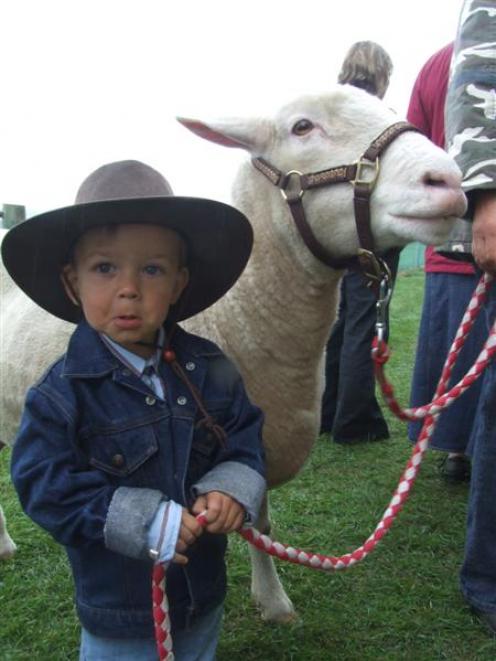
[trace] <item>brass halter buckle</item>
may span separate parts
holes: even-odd
[[[357,166],[355,178],[349,182],[355,187],[357,185],[367,185],[372,191],[375,186],[380,171],[379,156],[374,161],[370,161],[361,157],[354,163]],[[368,169],[368,173],[366,176],[365,174]]]

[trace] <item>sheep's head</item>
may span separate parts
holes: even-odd
[[[328,94],[302,97],[283,107],[273,119],[234,119],[204,123],[196,120],[179,119],[185,126],[202,137],[225,146],[243,148],[255,157],[261,157],[284,173],[291,170],[310,173],[353,163],[364,153],[372,141],[387,127],[398,121],[398,116],[381,101],[365,92],[349,86],[338,86]],[[464,213],[466,202],[461,189],[461,174],[453,159],[419,133],[407,132],[397,137],[380,158],[380,172],[371,199],[372,230],[377,250],[383,250],[417,240],[427,244],[438,244],[445,240],[456,218]],[[358,243],[354,220],[352,186],[346,182],[313,189],[305,192],[303,203],[308,221],[319,241],[336,257],[346,257],[356,254]],[[278,190],[249,163],[242,168],[238,184],[250,193],[235,200],[256,224],[256,215],[262,215],[261,203],[266,205],[265,217],[270,213],[280,235],[286,234],[294,241],[294,231],[287,232],[291,217]],[[258,190],[256,208],[246,209],[246,198],[253,195],[254,190]]]

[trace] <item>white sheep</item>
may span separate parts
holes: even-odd
[[[12,557],[16,550],[16,546],[14,543],[7,530],[6,525],[5,517],[1,506],[0,507],[0,560],[4,560]]]
[[[14,284],[0,261],[0,441],[10,446],[14,439],[27,389],[63,351],[74,328],[72,325],[52,317],[37,306]],[[10,558],[17,548],[7,531],[4,514],[0,506],[0,560]],[[0,244],[6,231],[0,228]],[[19,342],[21,336],[26,344]]]
[[[323,378],[323,353],[335,315],[340,273],[320,263],[304,245],[280,191],[248,161],[240,167],[232,189],[233,204],[247,215],[254,228],[255,240],[252,256],[240,280],[219,303],[186,323],[188,330],[205,334],[222,346],[240,367],[250,396],[265,410],[264,442],[267,454],[269,486],[274,487],[294,477],[304,463],[318,435]],[[262,157],[281,171],[315,172],[354,162],[384,129],[399,118],[380,100],[351,86],[339,86],[329,94],[302,97],[282,108],[274,119],[236,119],[211,122],[183,119],[181,123],[200,136],[224,146],[246,149],[252,157]],[[377,249],[383,250],[415,240],[433,244],[441,242],[452,226],[452,218],[463,213],[465,204],[459,169],[447,155],[419,133],[408,132],[397,138],[381,158],[379,178],[371,200],[372,226]],[[306,215],[317,238],[337,258],[355,255],[359,246],[353,217],[352,186],[346,183],[308,190],[303,199]],[[294,618],[294,610],[279,581],[271,557],[250,547],[253,567],[252,594],[266,620],[282,621]],[[259,530],[270,530],[266,510],[258,522]]]
[[[267,454],[269,483],[272,488],[290,479],[300,470],[318,434],[323,377],[323,352],[335,315],[340,272],[319,262],[304,245],[279,190],[247,160],[240,168],[233,187],[233,203],[251,219],[255,235],[253,253],[240,280],[216,305],[184,324],[189,329],[214,339],[238,365],[253,400],[263,408],[266,414],[264,437]],[[339,86],[328,94],[302,97],[285,106],[273,119],[239,119],[211,122],[183,119],[182,123],[197,134],[225,146],[245,148],[252,156],[262,157],[282,171],[296,170],[307,173],[354,162],[384,129],[399,119],[384,103],[362,91],[348,86]],[[427,243],[440,243],[451,229],[451,218],[463,212],[465,203],[457,167],[444,152],[418,133],[408,132],[399,136],[381,157],[380,174],[371,200],[372,228],[377,249],[383,250],[417,240]],[[71,327],[39,310],[18,291],[12,289],[3,295],[0,323],[5,337],[1,347],[3,425],[0,438],[11,442],[18,421],[26,388],[49,362],[63,351]],[[303,196],[306,216],[317,238],[336,258],[353,256],[358,246],[352,204],[352,186],[344,183],[312,189]],[[294,617],[294,610],[280,583],[270,557],[252,550],[253,562],[252,593],[266,619],[283,621]],[[257,525],[262,530],[269,529],[266,510]]]

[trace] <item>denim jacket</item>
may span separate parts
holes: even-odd
[[[261,437],[263,413],[248,400],[241,378],[225,355],[212,343],[177,328],[172,345],[179,362],[201,394],[207,410],[228,433],[225,448],[203,427],[194,427],[200,416],[188,389],[163,361],[158,369],[167,389],[165,401],[158,398],[139,377],[129,371],[104,345],[98,334],[83,321],[72,335],[66,355],[56,362],[27,393],[26,403],[12,454],[12,477],[22,505],[27,514],[66,547],[75,582],[77,611],[83,626],[95,635],[120,638],[153,636],[151,600],[152,561],[148,558],[147,531],[162,500],[170,499],[189,507],[197,496],[216,489],[232,496],[243,505],[250,520],[255,520],[265,490],[264,461]],[[225,536],[204,533],[188,552],[189,562],[186,566],[171,564],[167,571],[167,589],[173,628],[185,628],[190,620],[222,603],[225,595]]]

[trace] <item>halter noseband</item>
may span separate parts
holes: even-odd
[[[271,183],[279,188],[283,197],[289,205],[295,224],[305,244],[312,254],[323,263],[333,269],[360,268],[375,291],[386,276],[390,282],[390,274],[386,263],[375,255],[370,220],[370,198],[378,177],[380,166],[379,157],[394,140],[398,136],[406,131],[419,131],[416,127],[404,120],[390,126],[377,137],[357,161],[349,165],[338,166],[314,173],[304,174],[296,170],[290,170],[285,174],[262,158],[251,159],[253,164]],[[304,194],[307,190],[321,186],[347,182],[352,184],[354,191],[354,204],[355,220],[359,242],[359,250],[355,257],[338,259],[334,258],[315,236],[311,227],[306,219],[302,201]]]

